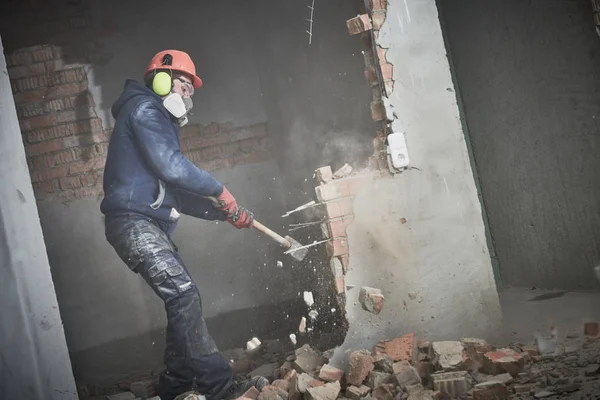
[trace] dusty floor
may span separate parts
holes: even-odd
[[[553,321],[559,336],[565,336],[571,334],[581,334],[584,321],[600,321],[600,292],[567,292],[518,288],[503,289],[499,294],[504,317],[503,326],[502,340],[528,342],[538,330],[543,333],[548,331],[550,323]]]

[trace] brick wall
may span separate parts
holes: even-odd
[[[317,199],[321,206],[320,214],[325,218],[321,226],[324,239],[326,239],[327,254],[330,260],[330,265],[335,281],[335,290],[339,297],[340,306],[344,306],[346,287],[345,278],[349,265],[349,250],[347,235],[347,229],[354,219],[354,197],[361,188],[370,184],[376,175],[370,172],[359,173],[343,178],[335,179],[330,166],[319,168],[316,172],[316,184],[315,191]]]
[[[85,64],[65,64],[60,47],[48,45],[20,49],[7,56],[7,64],[34,190],[38,201],[58,201],[65,202],[86,198],[96,198],[102,196],[102,178],[111,130],[106,130],[96,112],[94,100],[88,89],[88,81]],[[273,145],[264,124],[242,127],[215,123],[208,126],[192,125],[184,127],[181,131],[181,148],[185,155],[196,165],[208,171],[213,171],[238,165],[265,161],[271,159]]]
[[[372,169],[382,170],[386,168],[387,161],[385,151],[385,141],[387,134],[391,133],[388,125],[391,120],[391,116],[385,106],[385,98],[390,96],[394,89],[393,66],[386,58],[387,49],[381,46],[379,40],[379,32],[386,19],[387,5],[387,0],[370,0],[367,7],[362,7],[364,13],[346,21],[349,34],[359,36],[364,48],[363,52],[365,67],[364,74],[366,79],[373,89],[373,99],[370,105],[371,115],[373,120],[381,123],[381,129],[377,131],[372,143],[373,153],[369,160],[369,164]]]

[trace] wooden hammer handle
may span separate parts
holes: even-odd
[[[291,247],[291,243],[286,239],[270,229],[255,219],[253,223],[253,227],[262,232],[274,240],[287,250]],[[214,208],[220,208],[221,206],[219,203],[218,199],[212,196],[206,196],[213,204]]]
[[[254,228],[262,232],[280,244],[283,248],[288,249],[291,247],[291,243],[286,239],[270,229],[255,219],[253,223]]]

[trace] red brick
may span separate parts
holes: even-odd
[[[103,191],[101,187],[83,187],[74,190],[74,199],[81,199],[90,198],[94,197],[97,198],[103,195]]]
[[[239,147],[240,150],[245,153],[250,153],[259,150],[271,149],[273,146],[270,138],[266,137],[262,138],[253,138],[239,141],[235,142]]]
[[[53,166],[70,163],[79,160],[79,152],[77,148],[72,148],[63,151],[46,156],[46,162],[49,166]]]
[[[242,399],[246,399],[255,400],[257,399],[260,393],[256,387],[253,386],[245,392],[240,398]]]
[[[29,104],[16,104],[17,115],[19,119],[24,119],[41,115],[45,114],[42,104],[38,103],[31,103]]]
[[[331,219],[353,214],[353,198],[342,198],[342,199],[330,201],[325,203],[326,205],[326,209],[328,218]]]
[[[329,257],[335,257],[345,255],[349,253],[348,244],[346,238],[337,238],[325,243]]]
[[[193,137],[195,137],[200,134],[199,127],[200,126],[193,124],[195,125],[187,125],[181,128],[180,129],[179,134],[181,139]]]
[[[374,101],[376,102],[372,102],[370,106],[372,119],[375,121],[379,121],[386,120],[386,112],[385,107],[382,101]]]
[[[487,373],[494,375],[505,372],[510,373],[513,377],[523,370],[524,362],[523,356],[513,350],[505,348],[506,349],[499,349],[496,351],[484,353],[484,367]]]
[[[358,34],[372,29],[371,21],[368,14],[363,14],[356,17],[350,19],[346,21],[347,26],[349,34],[352,35]]]
[[[346,237],[346,231],[347,227],[351,224],[354,218],[352,215],[346,215],[340,219],[329,221],[328,225],[330,237],[334,238],[341,237]]]
[[[44,168],[39,170],[35,170],[31,172],[31,178],[32,182],[43,182],[48,181],[66,176],[67,172],[67,166],[58,166],[60,167],[48,168]]]
[[[412,361],[414,350],[414,332],[389,341],[381,341],[375,346],[375,354],[385,354],[394,361]]]
[[[213,135],[219,132],[220,131],[225,131],[228,129],[221,129],[224,128],[224,127],[216,123],[212,123],[212,124],[205,126],[200,126],[199,128],[199,132],[202,136],[207,135]]]
[[[349,361],[347,380],[348,383],[355,386],[361,386],[369,374],[374,368],[373,360],[371,354],[366,350],[357,350],[359,351],[354,351],[350,354]]]
[[[32,76],[23,78],[11,80],[11,86],[13,93],[17,94],[22,92],[29,91],[45,87],[47,82],[45,76]]]
[[[41,182],[37,182],[32,184],[34,191],[37,192],[45,194],[50,194],[55,192],[56,190],[56,181],[52,180],[52,181]]]
[[[55,59],[53,60],[45,61],[45,68],[47,72],[53,72],[61,70],[65,68],[65,64],[63,60],[61,59]]]
[[[387,0],[369,0],[369,7],[372,11],[381,10],[386,10],[387,8]]]
[[[326,364],[321,367],[319,374],[319,379],[327,382],[331,382],[340,381],[344,375],[344,371],[340,369],[334,367]]]
[[[493,382],[493,381],[476,385],[472,392],[473,400],[508,400],[509,398],[508,390],[504,384],[499,382]]]
[[[242,165],[258,163],[265,162],[273,159],[271,152],[268,150],[259,150],[252,153],[246,154],[238,154],[233,157],[233,165]]]
[[[76,175],[104,168],[106,160],[103,156],[102,158],[93,158],[86,161],[82,161],[75,163],[69,165],[69,175]]]
[[[342,277],[338,277],[335,279],[336,287],[337,294],[343,294],[345,291],[345,280],[343,276]]]
[[[55,152],[63,149],[63,141],[60,139],[53,139],[53,140],[27,145],[25,149],[27,156],[33,156]]]
[[[376,50],[377,50],[378,63],[381,64],[383,64],[387,62],[386,55],[387,51],[388,50],[381,47],[382,46],[377,46]]]
[[[52,87],[47,90],[44,98],[49,99],[54,99],[64,97],[81,93],[86,90],[88,85],[87,80],[78,82],[62,84]]]
[[[233,162],[229,159],[216,159],[209,161],[203,161],[195,162],[195,165],[204,170],[210,172],[222,169],[230,168],[233,166]]]
[[[55,58],[52,47],[48,46],[49,47],[44,47],[40,49],[36,50],[32,52],[32,57],[35,62],[41,62],[54,59]]]
[[[297,376],[297,371],[293,369],[292,369],[285,375],[283,379],[289,382],[294,378]]]
[[[14,52],[6,57],[7,64],[10,68],[12,66],[27,65],[31,64],[33,59],[31,51],[23,50],[18,51]]]
[[[584,325],[584,333],[586,336],[595,338],[599,336],[600,334],[600,325],[596,322],[585,322]]]
[[[74,176],[76,177],[65,177],[60,179],[60,186],[61,190],[66,190],[79,188],[83,186],[83,185],[79,176]]]
[[[228,133],[220,133],[220,134],[209,136],[199,136],[198,134],[194,137],[190,137],[182,140],[181,145],[182,151],[186,151],[191,150],[198,149],[215,146],[227,143],[231,140]]]
[[[83,187],[90,186],[94,186],[101,185],[103,180],[103,171],[94,171],[87,174],[80,176],[81,183]]]
[[[380,68],[383,80],[386,81],[393,79],[393,64],[387,63],[388,62],[385,63],[380,65]]]
[[[234,141],[263,137],[267,135],[266,127],[265,124],[257,124],[251,126],[234,129],[230,131],[231,140]]]
[[[46,71],[45,64],[41,63],[34,63],[36,64],[22,65],[16,66],[8,68],[9,77],[14,80],[14,79],[18,79],[32,76],[45,74]]]
[[[373,12],[371,17],[372,21],[372,29],[377,30],[381,29],[385,21],[386,17],[386,12],[384,11],[376,11],[374,12]]]
[[[13,96],[15,103],[20,104],[34,102],[40,102],[45,99],[46,91],[47,90],[40,89],[36,90],[16,93],[13,92]]]

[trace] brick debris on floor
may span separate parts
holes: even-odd
[[[494,346],[481,339],[465,338],[455,341],[429,341],[417,338],[414,334],[405,334],[394,339],[381,341],[372,349],[356,350],[348,353],[348,370],[344,371],[330,364],[334,349],[322,353],[305,344],[295,350],[281,341],[267,341],[248,351],[240,349],[226,354],[236,374],[252,377],[258,375],[267,377],[271,383],[260,392],[254,389],[247,392],[240,400],[334,400],[338,399],[359,400],[427,400],[472,399],[477,400],[528,399],[600,399],[600,329],[598,323],[586,323],[582,335],[559,338],[554,331],[548,336],[538,335],[530,344],[514,343],[504,346]],[[148,398],[156,392],[151,381],[132,382],[129,392],[106,397],[111,400]]]

